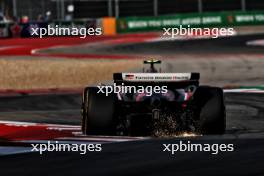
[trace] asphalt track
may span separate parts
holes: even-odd
[[[150,139],[128,142],[103,144],[103,151],[99,153],[90,153],[83,155],[71,152],[54,152],[46,153],[41,156],[37,153],[31,153],[2,156],[0,157],[1,175],[249,175],[260,176],[264,175],[264,94],[258,93],[225,93],[225,100],[227,107],[227,130],[225,135],[219,136],[202,136],[179,138],[157,139]],[[0,120],[12,120],[34,122],[54,123],[76,125],[80,124],[80,101],[81,99],[79,94],[56,94],[54,95],[41,95],[14,97],[0,97]],[[208,52],[214,53],[214,51],[218,50],[216,54],[220,54],[224,52],[230,54],[237,54],[243,51],[243,53],[264,54],[264,50],[259,47],[247,47],[244,42],[260,38],[264,38],[264,34],[255,36],[235,37],[232,39],[228,39],[192,41],[196,46],[191,48],[192,43],[189,41],[180,42],[185,48],[185,52],[189,51],[194,54],[203,53],[203,47]],[[235,150],[232,152],[221,152],[216,155],[206,152],[177,152],[173,155],[167,152],[163,152],[163,148],[162,144],[179,143],[180,140],[186,141],[189,140],[193,143],[230,143],[234,144]],[[143,54],[162,54],[162,49],[166,50],[164,53],[172,54],[184,52],[184,48],[178,49],[180,45],[170,41],[145,44],[114,46],[122,48],[119,50],[128,54],[131,47]],[[116,48],[108,48],[107,52],[113,52],[117,50]],[[206,42],[208,47],[214,47],[209,50],[206,49]]]
[[[246,43],[253,40],[264,39],[264,34],[249,34],[247,35],[239,36],[225,37],[214,39],[196,39],[192,38],[187,40],[168,40],[156,37],[151,40],[147,40],[148,42],[117,43],[116,45],[102,44],[99,46],[88,43],[89,44],[76,46],[63,48],[60,47],[56,48],[45,49],[40,52],[43,53],[54,53],[58,54],[65,53],[71,54],[75,53],[82,54],[94,54],[98,53],[103,54],[112,54],[144,56],[149,55],[163,56],[163,58],[175,58],[182,54],[192,55],[221,54],[259,54],[263,55],[264,54],[262,46],[248,46]],[[155,39],[159,39],[158,41]]]
[[[150,139],[141,141],[107,144],[103,144],[103,151],[100,153],[90,153],[83,155],[71,152],[60,153],[50,152],[40,156],[39,153],[32,153],[2,156],[0,160],[1,170],[1,175],[30,175],[34,174],[43,175],[159,175],[163,174],[170,175],[201,175],[263,175],[264,171],[263,165],[264,157],[264,94],[255,93],[226,93],[225,97],[227,108],[227,131],[225,135],[221,136],[208,136],[185,138],[157,139]],[[55,95],[40,95],[16,97],[1,97],[0,110],[1,108],[0,120],[15,120],[20,121],[71,124],[80,124],[80,113],[79,109],[81,96],[79,94],[65,95]],[[213,155],[207,152],[179,152],[174,155],[167,152],[162,152],[163,148],[162,144],[174,143],[178,143],[181,140],[189,140],[193,143],[233,143],[235,147],[235,152],[221,152],[217,155]]]

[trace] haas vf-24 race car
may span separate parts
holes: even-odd
[[[144,61],[144,64],[150,64],[150,68],[145,70],[141,73],[113,73],[114,82],[110,85],[103,85],[92,87],[86,87],[83,92],[82,105],[82,133],[89,135],[129,135],[133,136],[179,134],[177,133],[189,132],[199,134],[222,134],[225,132],[226,122],[225,106],[224,101],[223,90],[217,87],[203,86],[199,85],[200,73],[162,73],[155,68],[153,64],[158,64],[162,62],[158,60],[151,60],[149,61]],[[108,92],[119,86],[119,92]],[[147,89],[153,91],[148,93]],[[149,89],[151,87],[155,89]],[[106,88],[108,91],[106,94]]]

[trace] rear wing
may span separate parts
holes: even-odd
[[[114,73],[113,76],[114,81],[133,82],[176,82],[195,81],[199,81],[200,77],[200,74],[198,73]]]

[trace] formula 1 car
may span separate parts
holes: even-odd
[[[154,67],[154,64],[161,64],[159,60],[144,61],[144,64],[150,64],[150,68],[146,70],[144,68],[142,73],[113,73],[114,84],[110,85],[103,85],[95,87],[86,87],[83,92],[82,105],[82,133],[89,135],[122,135],[139,136],[152,135],[154,136],[172,134],[176,134],[184,132],[191,132],[201,134],[224,134],[226,125],[226,118],[223,90],[217,87],[201,86],[199,84],[200,73],[163,73]],[[113,91],[118,87],[118,91]]]

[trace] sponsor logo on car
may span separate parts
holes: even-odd
[[[129,74],[124,76],[126,77],[124,78],[129,79],[134,79],[134,75]]]
[[[135,81],[179,81],[190,80],[191,76],[191,74],[189,73],[136,73],[132,74],[126,73],[127,74],[123,74],[123,76],[122,76],[124,80]]]

